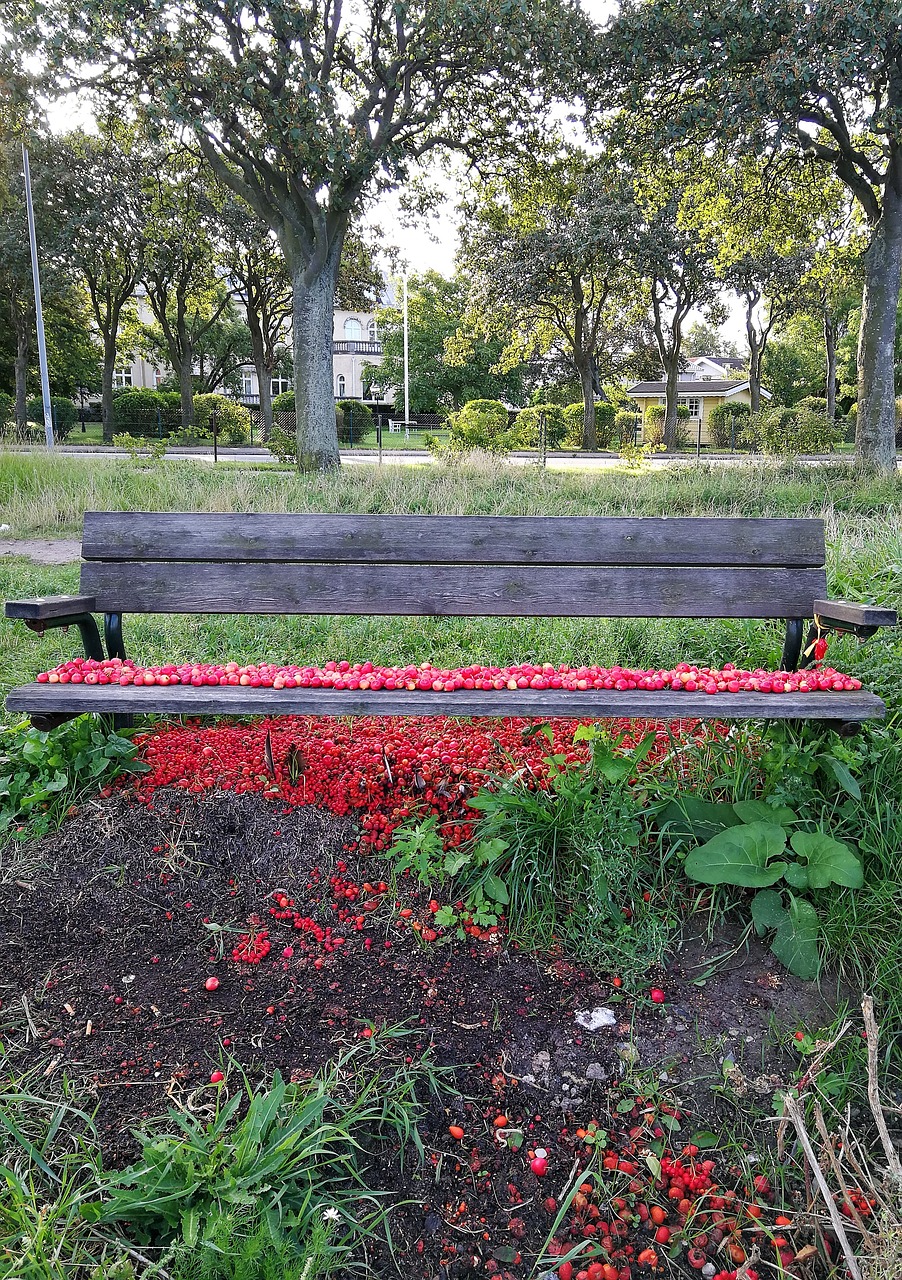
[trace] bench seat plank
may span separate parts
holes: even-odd
[[[342,563],[347,562],[388,563],[636,565],[822,566],[825,558],[824,525],[821,519],[713,518],[641,518],[514,516],[443,516],[310,514],[87,512],[84,519],[82,554],[85,560],[165,561],[169,560]]]
[[[883,718],[886,709],[880,698],[867,691],[770,694],[747,692],[711,695],[690,692],[593,690],[583,692],[552,690],[461,691],[452,692],[281,690],[232,686],[106,687],[34,683],[11,690],[7,698],[8,710],[42,715],[91,712],[110,714],[217,715],[377,715],[416,716],[431,715],[547,718],[551,717],[673,719],[816,719],[856,722]]]
[[[87,562],[82,567],[81,590],[96,596],[98,609],[105,612],[387,615],[527,617],[595,617],[778,618],[811,616],[813,600],[827,594],[824,568],[647,567],[523,566],[318,564],[180,562]]]

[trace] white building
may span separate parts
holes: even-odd
[[[379,364],[383,351],[374,315],[368,312],[336,310],[333,317],[333,390],[336,400],[357,399],[373,404],[391,402],[393,398],[392,390],[373,385],[367,373],[367,365]],[[114,377],[115,387],[136,387],[156,390],[168,374],[168,369],[157,368],[137,356],[131,363],[117,368]],[[238,397],[244,404],[253,405],[259,403],[259,388],[256,371],[252,365],[244,365],[239,372],[240,388]],[[288,376],[274,376],[271,380],[272,396],[291,390],[293,383]],[[285,341],[290,347],[290,328]],[[139,308],[147,306],[139,298]]]

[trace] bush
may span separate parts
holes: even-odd
[[[280,393],[272,398],[272,408],[274,413],[296,413],[296,408],[295,395],[294,390]]]
[[[57,439],[65,439],[78,421],[78,410],[73,400],[63,397],[51,397],[51,406],[54,434]],[[44,426],[44,412],[42,399],[36,398],[28,401],[26,408],[28,420]]]
[[[752,417],[750,425],[764,453],[778,456],[789,457],[800,454],[830,452],[834,449],[841,435],[841,431],[822,414],[801,409],[797,406],[791,408],[779,406],[761,411]]]
[[[225,396],[213,393],[193,396],[196,428],[203,431],[212,431],[214,424],[214,413],[218,437],[223,444],[234,447],[246,444],[250,436],[251,422],[249,410],[244,406]]]
[[[158,391],[160,406],[160,412],[161,424],[163,432],[179,431],[182,426],[182,415],[181,394],[176,391]]]
[[[595,403],[596,433],[596,444],[599,449],[606,449],[611,443],[615,433],[615,420],[617,412],[613,404],[605,401]],[[579,449],[582,447],[584,406],[581,402],[568,405],[564,410],[566,432],[564,443],[567,448]]]
[[[793,407],[797,410],[804,412],[813,413],[826,417],[827,415],[827,402],[825,397],[808,396],[797,401]]]
[[[618,447],[626,443],[633,443],[635,438],[636,430],[637,413],[631,410],[619,409],[615,414],[613,428],[613,441]]]
[[[158,435],[162,429],[162,412],[164,405],[161,393],[148,389],[125,389],[114,396],[113,407],[114,428],[118,431],[141,435]]]
[[[348,444],[361,441],[363,437],[375,429],[375,424],[372,411],[368,405],[356,400],[343,400],[336,403],[336,416],[338,437],[339,443]]]
[[[12,420],[14,413],[15,400],[14,397],[4,392],[0,392],[0,428],[4,427]]]
[[[658,446],[664,443],[664,426],[666,407],[662,405],[652,405],[647,406],[643,416],[642,433],[643,444]],[[690,419],[687,405],[677,405],[677,423],[674,442],[677,449],[686,448],[689,442],[689,433],[686,425]]]
[[[298,460],[296,436],[293,429],[289,430],[285,426],[275,423],[265,441],[266,448],[282,463],[297,465]]]
[[[546,403],[541,405],[531,406],[518,412],[513,424],[504,434],[508,450],[523,449],[536,449],[540,447],[540,425],[543,414],[546,426],[546,445],[548,449],[554,449],[558,447],[567,433],[567,424],[562,406],[551,403]]]
[[[726,449],[740,446],[742,442],[748,443],[748,428],[751,411],[749,405],[739,402],[722,402],[711,410],[708,420],[708,429],[712,441],[717,448]]]
[[[499,455],[508,452],[509,446],[506,439],[508,430],[508,410],[499,400],[480,399],[468,402],[460,410],[449,417],[450,439],[452,446],[461,451],[480,450]]]

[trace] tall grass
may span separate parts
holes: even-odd
[[[216,468],[172,460],[142,469],[124,460],[11,454],[0,456],[0,513],[15,537],[78,535],[84,510],[303,511],[476,514],[721,515],[825,515],[885,515],[902,508],[902,479],[865,478],[843,462],[826,466],[766,465],[675,467],[638,476],[621,471],[546,471],[498,462],[452,467],[353,466],[331,474],[300,475],[291,469],[243,467],[223,464]]]

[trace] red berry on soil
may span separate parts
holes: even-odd
[[[206,990],[211,992],[217,990],[220,984],[220,980],[214,976],[210,976],[204,983]]]

